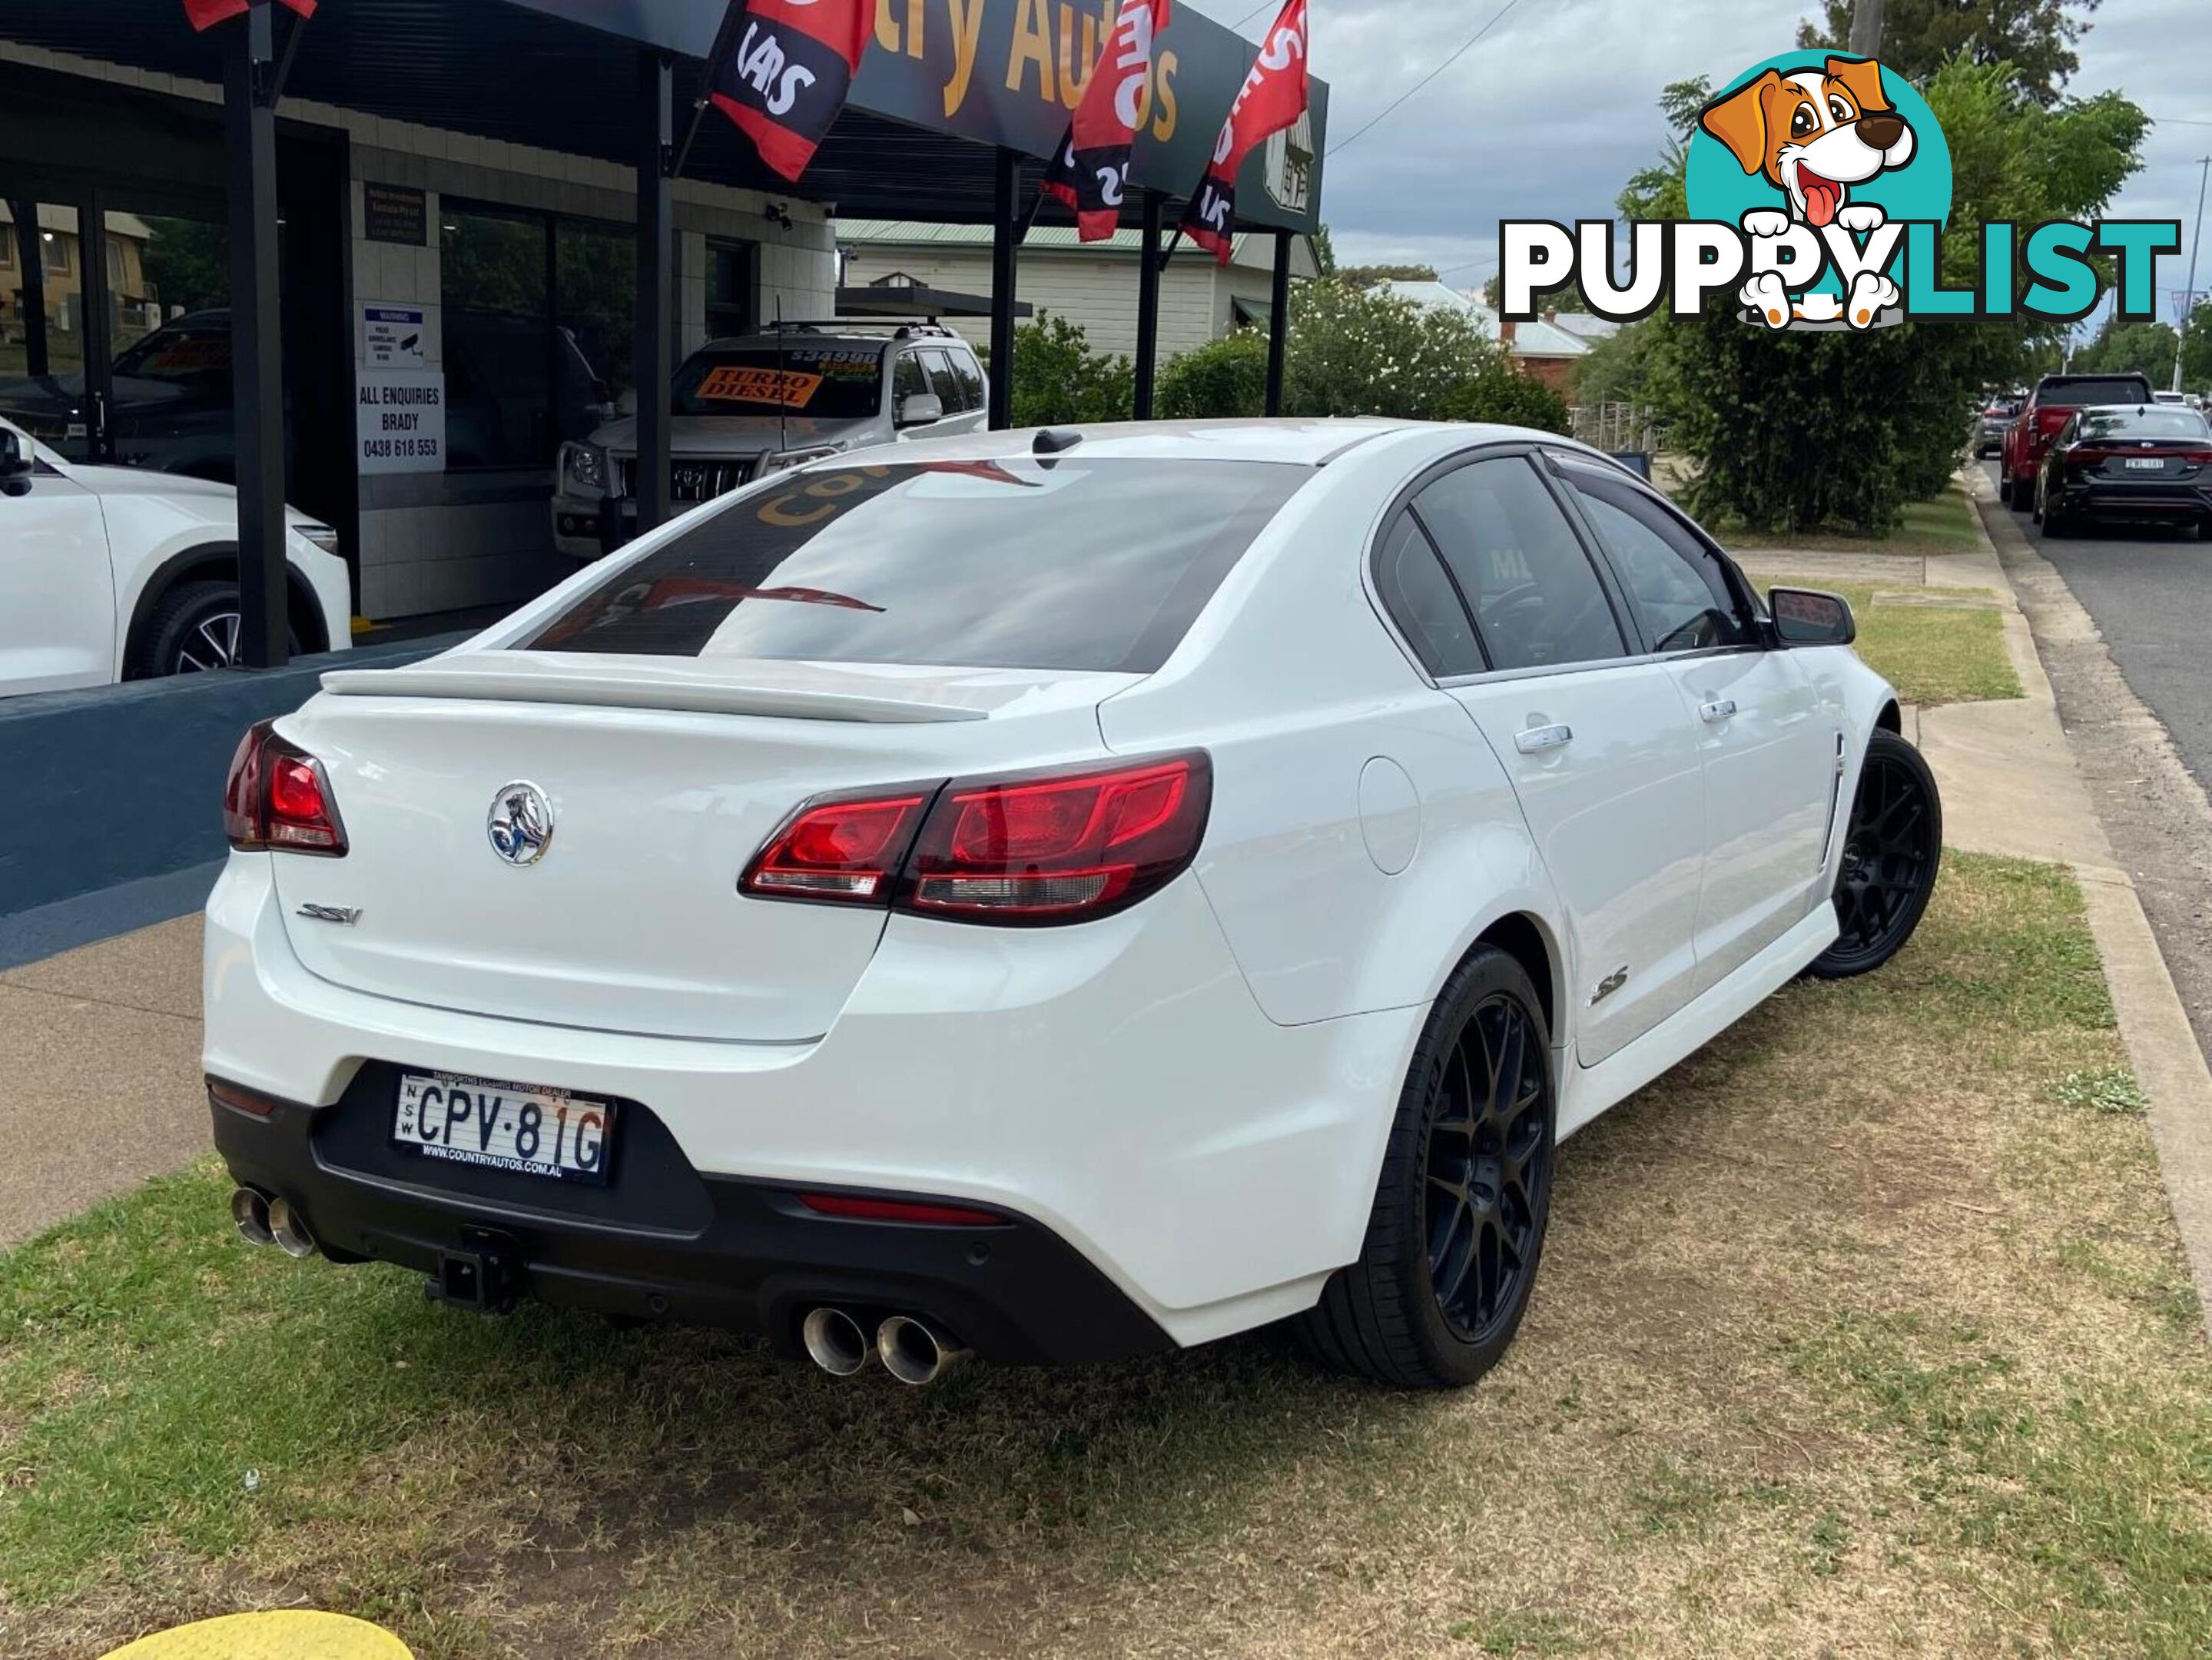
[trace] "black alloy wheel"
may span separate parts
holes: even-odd
[[[1549,1069],[1526,1009],[1508,992],[1487,998],[1463,1029],[1447,1068],[1438,1110],[1427,1128],[1425,1209],[1429,1278],[1437,1304],[1455,1336],[1479,1344],[1516,1307],[1535,1256],[1550,1163],[1546,1107]]]
[[[1868,972],[1888,962],[1912,936],[1932,895],[1940,865],[1942,834],[1941,801],[1932,774],[1916,748],[1895,733],[1879,728],[1871,736],[1838,858],[1833,899],[1839,937],[1809,968],[1814,976],[1838,979]]]
[[[1332,1367],[1403,1388],[1449,1388],[1472,1383],[1497,1363],[1510,1345],[1529,1302],[1547,1229],[1554,1157],[1556,1104],[1548,1028],[1528,975],[1511,956],[1486,946],[1469,954],[1438,996],[1414,1055],[1385,1152],[1376,1200],[1359,1258],[1332,1278],[1316,1308],[1301,1318],[1300,1333],[1310,1350]]]

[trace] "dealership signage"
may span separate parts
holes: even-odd
[[[438,471],[446,468],[446,417],[444,375],[431,371],[364,369],[360,372],[356,400],[358,468],[362,474]]]
[[[850,106],[939,132],[1047,158],[1058,151],[1111,25],[1114,7],[1036,0],[877,0],[872,33],[854,84]],[[1141,95],[1130,183],[1184,197],[1193,191],[1207,167],[1216,137],[1252,65],[1253,42],[1188,5],[1179,5],[1156,40],[1151,74]],[[724,7],[693,0],[515,0],[526,7],[703,60],[711,48]],[[1247,223],[1311,232],[1317,225],[1328,97],[1325,82],[1312,81],[1310,136],[1294,139],[1300,165],[1271,173],[1264,146],[1256,148],[1239,179],[1238,215]]]

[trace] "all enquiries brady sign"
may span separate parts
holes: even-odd
[[[2087,315],[2099,301],[2101,282],[2092,253],[2111,260],[2123,320],[2152,319],[2155,256],[2180,249],[2179,221],[2051,222],[2025,227],[1997,220],[1981,226],[1981,281],[1971,289],[1942,285],[1942,240],[1953,201],[1949,149],[1931,109],[1907,80],[1875,61],[1814,50],[1785,53],[1748,69],[1702,110],[1686,157],[1687,219],[1631,222],[1624,263],[1611,221],[1501,221],[1501,317],[1529,321],[1541,297],[1577,284],[1593,313],[1632,321],[1665,307],[1674,318],[1697,317],[1715,292],[1733,295],[1745,323],[1773,330],[1865,330],[1904,321],[2023,317],[2066,323]]]
[[[444,376],[437,372],[394,369],[363,369],[359,373],[356,411],[358,471],[362,474],[443,471],[446,465],[446,417]]]

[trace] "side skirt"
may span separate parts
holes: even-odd
[[[1789,932],[1681,1010],[1594,1067],[1577,1069],[1565,1083],[1557,1134],[1562,1140],[1715,1037],[1795,977],[1835,940],[1838,933],[1833,905],[1822,903]]]

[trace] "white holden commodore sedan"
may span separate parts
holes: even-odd
[[[444,656],[404,668],[332,672],[305,708],[246,735],[227,787],[232,855],[207,907],[205,1072],[241,1231],[304,1256],[404,1265],[439,1298],[492,1310],[526,1296],[626,1316],[747,1326],[840,1373],[881,1361],[917,1383],[964,1351],[1015,1363],[1099,1361],[1293,1319],[1324,1361],[1400,1386],[1469,1383],[1510,1342],[1538,1273],[1559,1142],[1798,976],[1870,970],[1913,933],[1938,869],[1940,804],[1888,686],[1856,658],[1846,605],[1803,589],[1757,598],[1727,556],[1663,499],[1601,453],[1518,429],[1354,421],[1158,424],[968,435],[781,473],[694,511]]]

